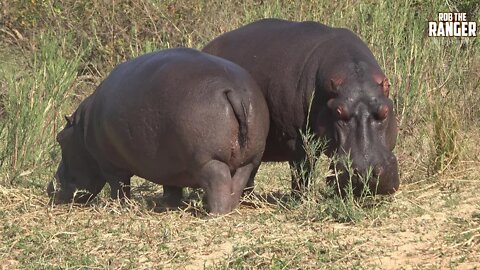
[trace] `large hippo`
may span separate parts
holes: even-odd
[[[238,205],[241,194],[250,176],[254,174],[261,161],[269,126],[269,115],[266,103],[258,86],[248,72],[232,62],[191,49],[179,48],[150,53],[118,65],[100,85],[93,94],[86,98],[67,121],[66,126],[57,136],[62,152],[62,158],[55,176],[57,184],[50,183],[47,190],[56,203],[75,201],[84,202],[97,195],[108,181],[115,193],[119,189],[129,197],[130,178],[135,175],[166,186],[176,192],[181,191],[181,187],[199,187],[205,190],[208,209],[211,213],[223,214],[228,212]],[[124,183],[120,189],[118,183]]]
[[[276,19],[264,19],[224,34],[218,37],[205,46],[203,51],[222,57],[238,64],[250,72],[259,85],[266,99],[270,114],[270,128],[263,161],[289,161],[291,166],[299,171],[299,164],[306,158],[299,131],[305,132],[307,127],[317,135],[327,139],[326,155],[338,154],[340,160],[345,160],[342,156],[349,155],[354,174],[349,176],[343,162],[331,163],[341,173],[337,181],[343,189],[351,179],[354,187],[357,191],[362,189],[368,171],[372,177],[368,184],[369,188],[373,193],[386,194],[395,192],[399,186],[398,166],[396,158],[392,151],[395,145],[397,133],[397,126],[392,102],[389,98],[389,82],[366,44],[352,32],[346,29],[329,27],[316,22],[293,22]],[[307,185],[305,176],[292,181],[293,190],[301,190]],[[310,118],[307,119],[311,102]]]

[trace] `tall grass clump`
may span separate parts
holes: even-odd
[[[297,197],[301,194],[302,199],[307,200],[310,198],[315,198],[318,194],[319,187],[317,179],[321,176],[321,171],[316,168],[321,162],[321,154],[326,150],[327,142],[326,138],[321,138],[315,135],[308,123],[311,123],[311,111],[315,93],[313,90],[308,105],[306,126],[305,126],[304,130],[299,130],[302,142],[302,146],[305,156],[303,160],[298,164],[294,161],[290,163],[290,167],[292,176],[299,183],[305,183],[300,185],[300,194],[292,194]]]
[[[6,84],[6,89],[1,100],[2,106],[4,111],[0,120],[0,154],[2,158],[0,166],[1,180],[2,184],[11,184],[26,181],[26,183],[41,184],[34,179],[51,170],[53,166],[52,161],[57,159],[59,153],[55,143],[56,132],[62,127],[63,114],[67,113],[69,102],[68,96],[77,76],[82,54],[81,52],[68,56],[64,54],[66,46],[71,46],[67,38],[60,39],[52,34],[44,34],[39,37],[39,47],[33,54],[32,58],[27,60],[29,67],[17,67],[12,70],[2,70],[1,75]]]
[[[369,189],[369,182],[373,176],[371,168],[365,176],[359,176],[360,180],[363,185],[361,190],[353,186],[353,178],[355,174],[349,155],[340,157],[337,154],[330,158],[320,154],[324,151],[327,143],[324,139],[320,138],[307,129],[306,132],[301,132],[302,140],[306,154],[306,158],[298,165],[299,171],[293,171],[295,177],[304,177],[309,184],[302,192],[302,195],[297,203],[293,203],[293,206],[302,213],[302,217],[308,219],[331,220],[344,223],[355,223],[367,219],[376,219],[380,214],[385,212],[383,207],[387,197],[377,195]],[[338,182],[339,176],[343,173],[348,173],[350,178],[346,187],[340,187]],[[332,171],[325,171],[329,164],[341,164],[346,168],[346,172],[338,171],[334,165]],[[335,180],[328,183],[324,182],[327,176],[333,176]],[[292,206],[292,199],[288,203]]]
[[[375,217],[378,212],[376,208],[381,202],[380,197],[376,196],[375,192],[370,191],[368,183],[373,176],[371,167],[365,176],[358,175],[359,179],[362,183],[362,189],[353,186],[353,178],[356,174],[353,169],[352,162],[349,155],[339,157],[336,153],[329,158],[322,154],[326,149],[328,141],[324,138],[319,137],[312,132],[308,125],[304,131],[300,131],[305,158],[300,164],[296,164],[297,169],[292,169],[292,176],[299,180],[309,184],[301,191],[301,197],[294,194],[294,198],[300,197],[300,205],[298,205],[302,213],[307,219],[312,217],[316,219],[329,219],[341,222],[357,222],[367,217]],[[348,173],[349,177],[348,183],[346,187],[339,186],[339,176],[343,173]],[[333,164],[333,171],[329,172],[325,172],[322,168],[329,164]],[[309,104],[307,119],[310,119],[310,115],[313,98],[313,94]],[[347,171],[345,172],[337,170],[336,164],[342,164]],[[336,180],[325,183],[325,178],[330,174]]]
[[[434,105],[433,103],[431,116],[432,122],[432,130],[433,136],[431,144],[431,152],[429,163],[428,172],[433,175],[444,171],[451,165],[457,163],[461,150],[461,144],[459,136],[459,131],[460,125],[458,121],[456,121],[456,112],[441,105],[445,102],[440,101]]]
[[[331,173],[335,180],[323,190],[324,199],[326,203],[319,206],[318,217],[322,219],[331,219],[339,222],[354,223],[359,222],[365,219],[375,219],[380,215],[385,212],[385,203],[389,198],[386,196],[381,196],[370,190],[368,183],[373,179],[373,168],[368,168],[366,175],[362,176],[355,173],[352,165],[352,161],[349,155],[340,157],[335,154],[332,159],[334,169]],[[349,177],[347,186],[342,188],[339,184],[339,176],[343,173],[348,173]],[[361,184],[361,190],[353,186],[353,177],[358,176]],[[341,164],[346,168],[346,172],[339,171],[335,164]]]

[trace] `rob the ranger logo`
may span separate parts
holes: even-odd
[[[477,26],[476,22],[472,21],[468,21],[466,13],[454,13],[450,12],[444,13],[438,13],[438,21],[432,21],[428,23],[428,35],[431,37],[476,37]]]

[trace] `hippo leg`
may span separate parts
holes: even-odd
[[[305,192],[308,188],[309,184],[315,164],[312,164],[305,151],[305,147],[301,139],[291,140],[290,142],[294,150],[293,160],[289,161],[290,168],[292,179],[291,183],[292,193],[293,198],[300,198]],[[300,133],[297,137],[301,138]]]
[[[108,181],[109,184],[111,189],[110,195],[112,199],[123,199],[125,198],[130,199],[131,197],[131,188],[130,184],[131,180],[130,178],[127,178],[122,180],[116,181]]]
[[[72,185],[65,184],[61,185],[57,180],[52,180],[49,184],[47,188],[47,192],[49,196],[54,204],[60,204],[71,203],[73,199],[75,191],[75,187]],[[61,188],[59,187],[62,186]]]
[[[103,188],[107,181],[103,180],[98,180],[90,186],[86,188],[86,191],[80,190],[78,190],[74,192],[73,200],[76,204],[77,203],[83,204],[88,202],[95,198],[97,195]]]
[[[302,159],[299,161],[289,161],[291,171],[292,179],[291,185],[292,189],[292,194],[294,197],[298,197],[303,194],[308,188],[312,175],[313,168],[315,165],[310,163],[308,159]]]
[[[199,176],[204,190],[205,190],[207,203],[207,208],[211,214],[225,214],[231,212],[232,198],[232,179],[228,165],[218,160],[212,160],[207,163],[201,168]]]
[[[163,185],[163,199],[167,206],[173,207],[177,207],[181,205],[181,203],[183,196],[183,188],[181,187],[171,186],[167,185]]]
[[[255,166],[257,167],[254,167],[251,173],[245,188],[243,191],[243,196],[247,196],[253,193],[254,187],[254,178],[258,172],[259,166]]]
[[[259,166],[254,166],[254,164],[249,164],[239,168],[238,168],[232,178],[232,193],[231,210],[235,209],[238,205],[240,201],[241,196],[247,192],[253,192],[253,178],[258,170]],[[252,189],[248,191],[244,186],[252,181]]]

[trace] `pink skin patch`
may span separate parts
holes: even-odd
[[[383,92],[385,97],[387,97],[389,96],[390,84],[388,78],[383,75],[378,74],[374,74],[373,77],[374,81],[380,85],[381,87],[382,85]]]

